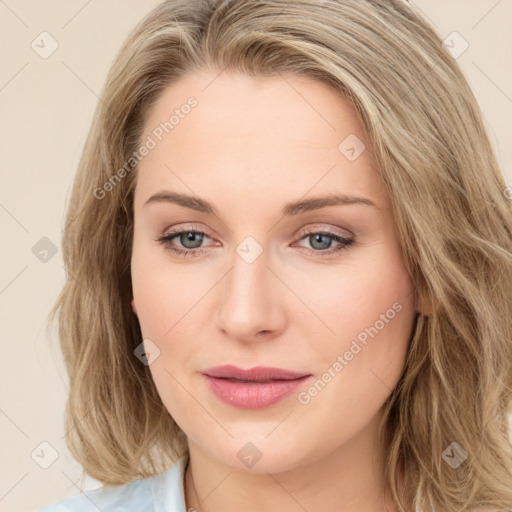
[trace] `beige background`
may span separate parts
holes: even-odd
[[[2,54],[0,77],[1,158],[0,223],[2,230],[2,247],[0,267],[1,359],[0,429],[2,449],[0,477],[0,511],[30,511],[68,495],[78,494],[79,467],[67,451],[62,419],[67,382],[55,332],[50,340],[45,339],[45,318],[63,283],[65,274],[60,252],[60,240],[64,214],[76,167],[100,90],[113,57],[130,29],[159,1],[101,0],[46,1],[0,0],[0,31]],[[485,114],[486,122],[508,184],[512,186],[512,0],[418,0],[411,2],[427,16],[443,38],[457,30],[470,46],[457,60],[465,73]],[[39,34],[48,31],[60,45],[52,55],[43,60],[31,47],[32,41],[41,46]],[[57,253],[44,264],[31,250],[45,236],[56,246]],[[49,443],[58,457],[46,470],[39,465],[52,462],[52,449],[41,442]],[[93,488],[97,483],[88,479],[85,489]],[[42,50],[52,48],[47,38]]]

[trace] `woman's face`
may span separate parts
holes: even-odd
[[[134,200],[135,222],[132,262],[133,306],[139,320],[154,380],[166,408],[191,441],[214,459],[237,470],[253,467],[246,461],[253,455],[255,472],[277,472],[317,460],[350,443],[374,427],[384,403],[399,380],[404,364],[415,316],[413,286],[402,258],[389,200],[370,147],[351,105],[333,90],[318,81],[294,75],[256,79],[237,74],[191,73],[167,89],[147,116],[141,144],[147,146],[139,166]],[[245,369],[261,366],[276,367],[308,375],[303,380],[254,384],[205,377],[202,372],[219,365],[232,365]],[[333,201],[322,198],[357,196],[361,201]],[[217,384],[223,399],[210,387]],[[184,255],[170,250],[189,251]],[[156,239],[169,235],[163,243]]]

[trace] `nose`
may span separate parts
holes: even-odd
[[[284,301],[287,288],[278,278],[273,270],[269,268],[267,259],[264,252],[256,260],[249,263],[237,255],[234,256],[232,267],[220,285],[220,292],[216,312],[216,323],[218,328],[231,338],[244,342],[250,342],[277,337],[285,328],[286,320]]]

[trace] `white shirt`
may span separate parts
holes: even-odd
[[[96,489],[76,496],[68,497],[37,510],[36,512],[117,512],[135,511],[140,512],[187,512],[184,495],[184,472],[189,455],[185,455],[163,473],[149,478],[132,482],[114,487]]]

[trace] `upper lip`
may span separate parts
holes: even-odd
[[[219,378],[232,378],[240,380],[251,381],[287,380],[291,380],[311,375],[307,373],[299,372],[273,367],[257,366],[246,370],[232,365],[225,365],[221,366],[216,366],[203,371],[202,373],[209,376]]]

